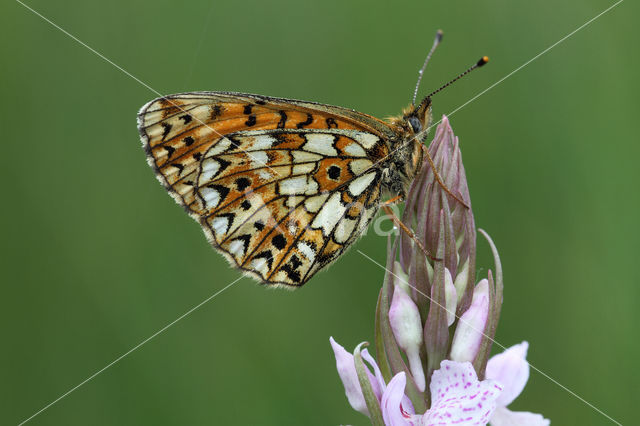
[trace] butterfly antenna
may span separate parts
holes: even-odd
[[[486,64],[489,60],[488,56],[483,56],[478,62],[456,77],[447,83],[431,93],[426,97],[428,98],[432,97],[432,96],[441,91],[474,70]]]
[[[412,105],[415,105],[415,103],[418,91],[424,72],[429,61],[436,48],[442,40],[443,34],[442,30],[437,30],[435,38],[433,44],[425,60],[423,65],[419,71],[419,75],[414,92],[412,101]]]

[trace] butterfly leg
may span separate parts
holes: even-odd
[[[426,157],[433,171],[435,179],[443,190],[461,204],[467,209],[470,209],[470,206],[458,196],[452,193],[450,189],[446,185],[441,178],[439,174],[431,156],[428,149],[423,145],[423,150]]]
[[[381,204],[382,209],[384,210],[387,215],[394,223],[397,226],[411,238],[425,255],[434,261],[441,260],[433,256],[424,246],[421,242],[416,236],[393,212],[389,206],[395,203],[399,197],[395,197]]]
[[[403,197],[400,195],[398,195],[384,202],[383,205],[393,205],[398,203],[399,202],[403,201]]]

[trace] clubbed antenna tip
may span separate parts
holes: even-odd
[[[453,83],[466,75],[475,69],[479,68],[486,64],[489,60],[489,56],[483,56],[479,61],[462,73],[450,81],[428,95],[427,98],[431,97],[445,88],[449,86]]]

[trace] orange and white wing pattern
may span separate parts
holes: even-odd
[[[376,162],[389,154],[386,138],[386,125],[375,118],[337,107],[252,95],[211,92],[201,92],[160,98],[145,105],[139,115],[139,129],[150,164],[168,191],[203,228],[210,242],[235,266],[267,284],[300,287],[319,270],[340,255],[364,230],[377,211],[380,200],[382,170]]]

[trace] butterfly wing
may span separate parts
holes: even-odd
[[[197,92],[157,99],[144,106],[139,115],[139,128],[149,162],[171,195],[200,223],[213,246],[221,251],[232,264],[267,284],[301,286],[316,272],[336,258],[360,235],[377,210],[380,194],[381,170],[375,163],[389,153],[385,141],[392,131],[385,123],[372,117],[339,107],[251,95],[214,92]]]

